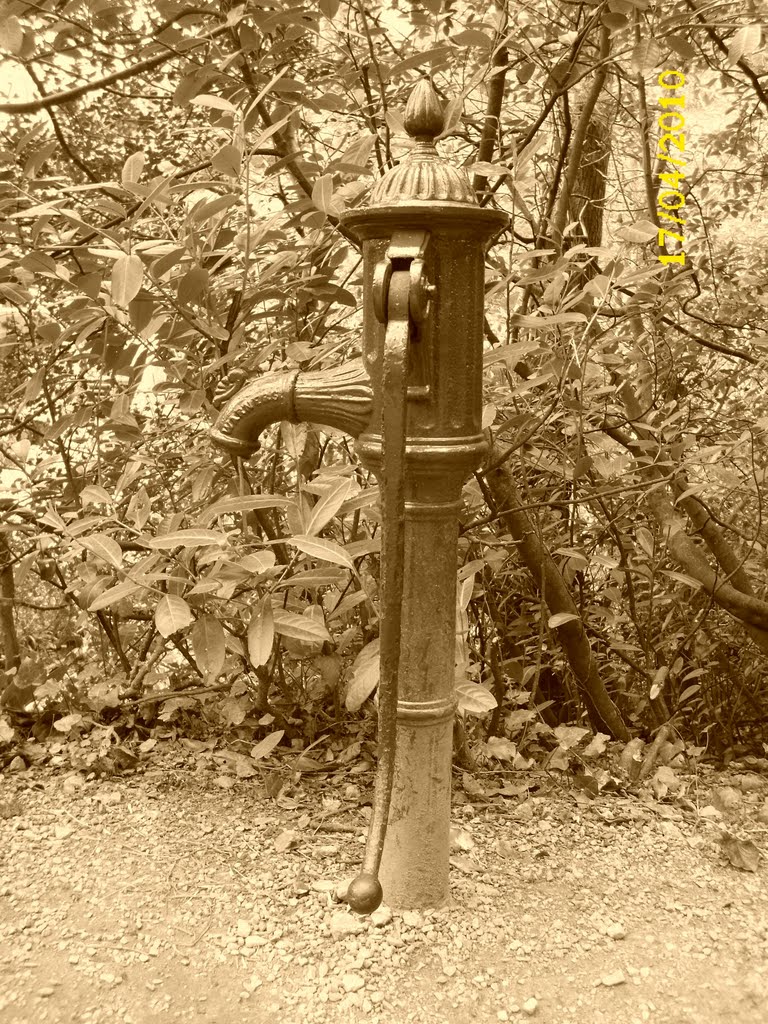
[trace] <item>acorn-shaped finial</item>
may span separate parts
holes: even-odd
[[[476,198],[466,172],[445,160],[436,150],[435,140],[445,128],[443,110],[432,82],[422,77],[415,86],[406,105],[404,116],[404,127],[414,141],[413,147],[400,164],[390,170],[377,182],[372,191],[369,206],[376,207],[426,202],[439,202],[476,204]]]
[[[439,99],[432,83],[428,78],[422,78],[414,88],[407,102],[404,115],[404,125],[409,135],[414,138],[420,138],[433,140],[442,132],[444,125],[443,111]]]

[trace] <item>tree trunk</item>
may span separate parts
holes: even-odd
[[[554,629],[565,654],[588,712],[590,723],[595,730],[607,733],[616,739],[629,740],[629,732],[618,709],[610,697],[600,676],[594,656],[575,602],[553,559],[542,543],[529,516],[521,507],[523,503],[507,464],[503,463],[486,472],[485,479],[492,498],[515,542],[520,559],[529,571],[550,614],[567,613],[576,617]],[[503,450],[496,448],[493,453],[493,461],[503,457]]]
[[[5,673],[19,668],[21,661],[21,652],[16,629],[14,609],[15,591],[13,564],[13,555],[5,533],[0,532],[0,638],[2,642],[2,670],[0,670],[0,704],[2,704],[6,689],[10,687],[14,678]]]

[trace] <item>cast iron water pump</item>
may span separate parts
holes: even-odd
[[[467,175],[438,156],[434,141],[443,129],[443,114],[432,84],[424,78],[417,84],[406,107],[404,124],[415,143],[405,160],[376,183],[368,207],[343,216],[344,230],[362,245],[364,260],[363,365],[346,365],[327,371],[263,376],[245,387],[224,406],[213,431],[214,440],[234,454],[246,458],[258,448],[258,434],[269,424],[283,419],[329,425],[354,435],[358,456],[379,479],[383,519],[380,651],[378,766],[373,809],[361,874],[349,886],[348,901],[353,910],[368,914],[380,904],[383,888],[390,906],[409,908],[440,906],[448,899],[449,834],[454,672],[458,516],[463,484],[482,459],[485,447],[481,426],[484,257],[489,242],[507,225],[505,213],[478,207]]]

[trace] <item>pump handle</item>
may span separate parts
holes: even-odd
[[[400,657],[405,517],[405,463],[407,416],[407,376],[411,321],[409,313],[411,282],[410,268],[406,265],[405,269],[394,269],[387,283],[387,315],[382,370],[382,458],[380,478],[383,519],[383,553],[380,629],[380,679],[378,691],[378,764],[371,818],[361,873],[350,883],[346,900],[352,909],[361,914],[371,913],[382,902],[383,892],[378,876],[384,845],[394,775],[397,726],[398,676]]]

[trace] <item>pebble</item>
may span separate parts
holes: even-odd
[[[726,814],[730,814],[737,810],[742,800],[742,795],[740,791],[733,787],[729,786],[721,786],[714,789],[711,796],[713,806],[722,813]]]
[[[18,773],[26,771],[26,763],[22,757],[18,755],[13,757],[8,766],[8,772]]]
[[[370,915],[370,919],[373,925],[378,928],[382,928],[391,922],[393,917],[392,911],[387,905],[382,905]]]
[[[365,982],[361,975],[350,973],[343,975],[342,982],[345,992],[352,993],[356,992],[365,987]]]
[[[334,874],[307,837],[301,855],[276,857],[271,842],[274,827],[292,826],[305,835],[294,808],[250,806],[245,784],[223,796],[206,766],[207,796],[163,791],[162,800],[130,779],[76,786],[65,800],[61,782],[38,794],[27,790],[30,776],[0,777],[0,789],[24,793],[24,819],[9,821],[8,839],[19,866],[0,886],[12,916],[0,922],[0,944],[24,974],[25,993],[53,1003],[38,1003],[39,1017],[69,1018],[72,979],[100,988],[82,1024],[106,1024],[107,1015],[96,1002],[125,1000],[134,1016],[115,1008],[114,1024],[138,1024],[147,1019],[188,1020],[205,1010],[184,987],[234,978],[231,992],[217,993],[224,999],[251,998],[250,1017],[294,1024],[433,1024],[471,1019],[486,1023],[551,1018],[559,1024],[595,1024],[594,999],[606,999],[584,988],[633,983],[631,997],[649,996],[672,979],[669,952],[648,933],[648,966],[611,970],[609,939],[646,938],[637,910],[674,857],[681,870],[669,873],[670,939],[684,953],[726,957],[730,969],[739,957],[756,963],[763,944],[764,899],[750,877],[726,874],[689,849],[693,825],[678,821],[683,838],[662,839],[658,827],[623,825],[609,832],[617,849],[606,855],[605,823],[578,807],[560,815],[557,795],[533,802],[534,824],[516,823],[512,853],[532,884],[509,901],[498,873],[503,854],[493,846],[505,826],[480,809],[456,809],[460,821],[473,814],[473,835],[485,876],[452,873],[453,904],[443,911],[394,913],[384,904],[366,919],[331,903],[336,887],[313,873]],[[64,878],[75,894],[75,916],[65,920],[50,905],[49,891],[59,893]],[[89,794],[119,790],[124,794],[119,826]],[[77,838],[58,845],[42,871],[40,853],[61,828],[73,827]],[[53,987],[41,958],[55,954],[67,987]],[[725,954],[724,917],[738,922],[733,955]],[[581,950],[601,956],[610,973],[601,978]],[[560,1005],[557,979],[570,985],[573,1006]],[[636,1006],[637,1022],[656,1019],[651,1003]],[[186,955],[169,963],[165,954],[180,937]],[[356,853],[353,837],[337,840],[343,855]],[[230,1019],[212,1000],[206,1010],[211,1019]],[[116,916],[107,920],[100,911],[116,900]],[[121,841],[123,816],[131,827],[130,842]],[[548,884],[540,864],[550,865],[556,884]],[[748,810],[751,821],[764,800],[761,795]],[[732,901],[723,912],[720,885]],[[537,822],[546,818],[550,828],[540,836]],[[186,837],[194,837],[194,856],[187,854]],[[663,914],[666,894],[651,905]],[[221,804],[229,816],[224,821],[213,812]],[[573,953],[572,974],[561,974]],[[339,859],[338,875],[352,859]],[[590,884],[597,863],[600,883]],[[567,887],[574,904],[561,900]]]
[[[367,930],[365,922],[347,912],[340,911],[333,914],[331,918],[330,927],[331,935],[337,940],[352,935],[359,934]]]
[[[62,784],[62,788],[65,794],[70,795],[85,786],[85,780],[80,774],[74,774],[66,777]]]
[[[606,975],[601,978],[599,983],[606,987],[614,987],[626,983],[626,977],[623,971],[619,969]]]
[[[414,928],[422,928],[424,921],[422,914],[417,911],[405,911],[403,914],[403,922],[407,927]]]
[[[102,791],[96,794],[96,801],[104,806],[111,806],[120,804],[123,798],[122,793],[116,790],[108,790],[106,791]]]

